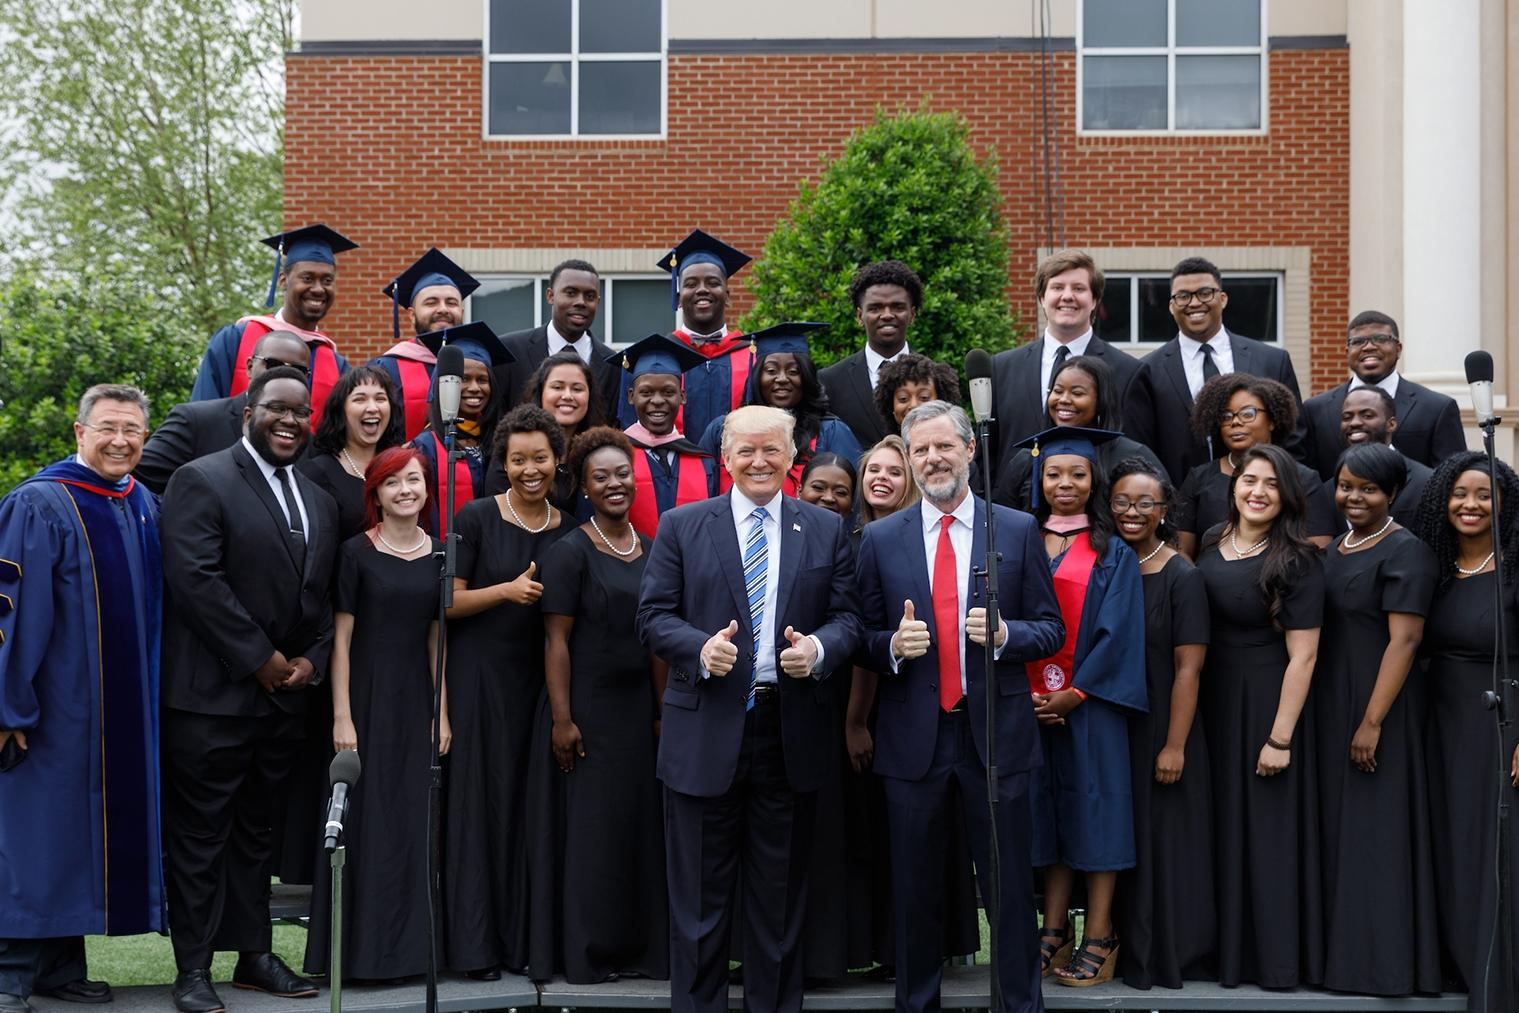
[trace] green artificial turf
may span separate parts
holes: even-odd
[[[108,982],[115,987],[171,984],[177,975],[171,944],[166,936],[145,934],[134,936],[104,937],[87,937],[86,944],[89,978]],[[273,927],[273,948],[295,971],[300,972],[304,956],[307,933],[305,927],[276,922]],[[217,955],[212,969],[214,981],[229,981],[237,957],[232,952]]]

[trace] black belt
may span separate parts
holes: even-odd
[[[779,692],[778,684],[771,683],[756,684],[753,688],[753,695],[756,703],[763,702],[769,702],[778,698]]]
[[[944,713],[949,714],[956,714],[966,712],[968,708],[968,696],[962,696],[958,702]]]

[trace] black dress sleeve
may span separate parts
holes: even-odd
[[[1171,523],[1178,531],[1193,534],[1198,534],[1198,504],[1206,478],[1206,471],[1210,466],[1216,470],[1217,465],[1210,461],[1194,468],[1189,472],[1176,493],[1176,503],[1169,516]]]
[[[495,509],[494,498],[474,500],[460,508],[454,519],[454,529],[459,536],[456,543],[455,560],[455,573],[457,577],[466,581],[466,585],[471,586],[476,563],[482,548],[483,525],[481,504],[489,503]]]
[[[359,534],[345,541],[340,548],[336,580],[334,586],[334,611],[352,615],[356,613],[360,596],[360,575],[359,554],[365,551],[375,551],[367,534]]]
[[[1318,536],[1332,537],[1345,531],[1346,525],[1337,515],[1332,496],[1324,482],[1320,480],[1316,472],[1304,465],[1298,464],[1298,474],[1305,488],[1307,503],[1307,515],[1305,519],[1306,534],[1311,537]]]
[[[1206,585],[1202,572],[1187,562],[1184,557],[1177,555],[1167,565],[1166,569],[1174,574],[1168,577],[1171,612],[1171,644],[1176,645],[1208,644],[1210,640],[1210,612]]]
[[[1438,578],[1438,563],[1432,551],[1422,540],[1405,531],[1398,533],[1397,543],[1381,566],[1382,589],[1381,604],[1384,612],[1396,612],[1428,616]]]
[[[544,587],[539,603],[541,612],[572,617],[579,615],[583,581],[589,578],[589,560],[585,553],[598,551],[584,538],[569,535],[555,541],[545,553],[539,578]]]
[[[1305,567],[1289,582],[1283,597],[1279,619],[1282,630],[1318,629],[1322,627],[1325,591],[1322,561],[1318,553],[1313,553]]]

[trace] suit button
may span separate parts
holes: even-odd
[[[932,691],[933,690],[937,691],[937,685],[933,683],[931,683],[929,687]]]

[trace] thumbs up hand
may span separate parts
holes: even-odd
[[[987,611],[985,607],[976,607],[969,610],[966,617],[965,626],[966,633],[969,639],[976,644],[984,647],[986,643],[988,622]],[[1000,616],[994,646],[1001,647],[1006,638],[1006,628],[1000,621]]]
[[[797,631],[792,626],[787,626],[783,634],[790,645],[779,654],[779,662],[782,669],[788,676],[799,679],[808,677],[817,663],[817,650],[816,643],[812,638]]]
[[[714,634],[703,646],[700,653],[701,664],[712,676],[721,677],[731,672],[738,658],[738,648],[731,642],[739,627],[736,620],[730,620],[728,626]]]
[[[897,631],[892,637],[891,648],[893,654],[903,660],[913,660],[926,655],[930,645],[930,638],[926,622],[916,619],[914,603],[909,599],[904,602],[904,612]]]
[[[538,601],[543,591],[543,585],[534,579],[536,572],[536,561],[531,561],[527,569],[514,580],[501,586],[505,600],[517,605],[532,605]]]

